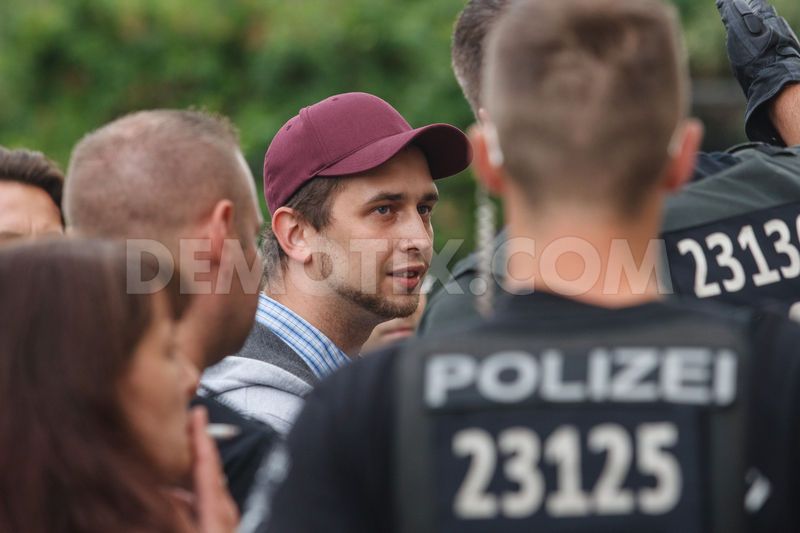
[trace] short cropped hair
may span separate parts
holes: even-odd
[[[241,168],[237,131],[226,118],[195,110],[155,110],[133,113],[114,121],[83,138],[73,150],[65,186],[65,213],[68,225],[82,235],[116,238],[175,238],[177,230],[211,212],[218,201],[226,197],[237,203],[250,200],[251,191],[231,175]]]
[[[458,82],[476,118],[481,107],[481,76],[484,60],[485,41],[493,25],[505,9],[510,0],[469,0],[456,21],[452,38],[451,53],[452,67]]]
[[[601,201],[619,214],[630,215],[636,212],[641,200],[656,182],[666,164],[672,138],[688,107],[688,74],[675,9],[660,0],[525,0],[514,3],[498,22],[490,35],[484,81],[486,96],[484,104],[497,128],[505,169],[520,186],[530,202],[541,206],[549,200],[595,206]]]
[[[60,212],[64,182],[64,175],[55,163],[39,152],[22,149],[11,150],[0,146],[0,181],[14,181],[42,189],[48,194]]]
[[[324,177],[311,180],[301,187],[288,201],[284,206],[294,210],[298,217],[307,222],[317,231],[323,230],[330,224],[332,206],[336,195],[342,188],[344,178],[334,177]],[[266,284],[270,281],[280,279],[286,264],[288,257],[282,248],[271,228],[270,224],[266,224],[262,236],[262,250],[264,269],[262,281]]]

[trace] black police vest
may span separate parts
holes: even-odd
[[[691,314],[628,329],[581,331],[558,326],[486,335],[467,334],[454,339],[431,339],[408,347],[396,363],[395,504],[400,532],[514,532],[545,531],[637,533],[738,533],[746,531],[744,508],[748,421],[748,380],[751,350],[747,323],[699,320]]]
[[[725,171],[690,185],[668,202],[663,234],[673,291],[677,294],[741,305],[766,307],[800,320],[800,148],[781,149],[759,145],[735,152],[741,162]]]

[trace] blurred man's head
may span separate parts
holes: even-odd
[[[227,120],[197,111],[158,110],[135,113],[117,120],[86,136],[73,151],[65,188],[64,208],[69,230],[79,235],[159,241],[171,252],[184,276],[195,282],[188,290],[198,294],[186,316],[186,335],[203,346],[193,355],[199,366],[209,365],[241,347],[252,325],[256,306],[261,264],[256,242],[261,223],[252,175],[239,149],[236,132]]]
[[[688,79],[675,10],[659,0],[522,0],[513,3],[493,28],[489,39],[483,81],[483,104],[497,131],[488,123],[480,140],[481,170],[500,169],[516,196],[543,216],[565,208],[608,212],[621,217],[636,216],[650,192],[661,186],[674,190],[690,173],[700,135],[699,125],[685,121],[688,104]]]
[[[481,101],[482,70],[484,61],[486,39],[494,23],[504,11],[511,0],[469,0],[457,19],[452,37],[451,56],[453,70],[457,80],[476,118],[482,106]]]
[[[431,212],[439,196],[433,180],[456,174],[468,166],[472,152],[464,134],[450,125],[436,124],[413,129],[397,111],[381,99],[363,92],[337,95],[302,110],[282,128],[274,138],[265,157],[265,196],[272,215],[271,229],[266,232],[264,247],[267,293],[290,306],[314,299],[317,312],[323,306],[335,311],[337,320],[345,317],[370,326],[390,318],[411,315],[418,306],[419,290],[432,256]]]
[[[61,211],[61,200],[64,178],[57,166],[40,153],[22,149],[12,150],[0,146],[0,243],[23,237],[36,237],[63,234],[63,225]]]

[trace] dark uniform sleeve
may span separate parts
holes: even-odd
[[[772,313],[762,312],[755,322],[754,341],[755,345],[751,387],[751,405],[749,441],[752,468],[748,475],[748,492],[755,494],[767,486],[769,496],[761,507],[749,510],[755,531],[793,532],[800,531],[800,444],[800,326]]]
[[[290,465],[287,478],[275,495],[268,531],[272,533],[350,533],[391,531],[391,450],[393,414],[391,408],[391,387],[390,369],[393,353],[384,351],[373,354],[336,373],[322,382],[307,399],[305,406],[288,438]]]

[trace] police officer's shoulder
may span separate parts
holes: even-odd
[[[478,261],[476,253],[473,253],[456,263],[452,270],[450,279],[442,280],[437,279],[429,295],[429,306],[441,300],[453,295],[469,294],[469,284],[478,274]]]
[[[691,180],[690,185],[727,172],[744,163],[755,160],[768,160],[774,157],[800,157],[800,147],[783,147],[760,142],[748,142],[739,144],[720,152],[700,152],[695,163],[694,173]]]
[[[744,324],[751,322],[754,318],[756,311],[750,308],[721,303],[714,301],[706,301],[688,297],[670,297],[662,300],[663,305],[668,309],[672,309],[680,312],[682,316],[694,316],[699,320],[717,322],[722,322]]]
[[[681,311],[684,317],[691,316],[708,324],[721,324],[744,328],[749,332],[752,341],[760,348],[764,348],[763,344],[768,344],[776,350],[794,354],[796,346],[790,346],[792,341],[800,344],[800,324],[779,313],[774,311],[767,307],[753,307],[733,305],[720,302],[699,300],[691,297],[685,298],[674,297],[665,300],[665,305]],[[800,351],[796,351],[799,359]]]
[[[480,262],[478,252],[472,252],[466,257],[458,261],[454,266],[451,273],[452,278],[446,281],[439,281],[432,295],[435,296],[444,292],[451,295],[454,291],[444,291],[445,288],[453,289],[455,285],[459,285],[465,292],[469,289],[469,283],[478,273],[480,269]],[[502,229],[497,235],[492,242],[491,246],[494,253],[500,251],[501,247],[508,241],[509,237],[506,229]],[[495,275],[502,277],[504,272],[495,268]],[[499,266],[495,263],[494,267]]]
[[[762,142],[749,142],[735,145],[724,152],[742,158],[764,156],[800,156],[800,146],[787,147],[774,145]]]
[[[430,294],[428,298],[427,308],[439,304],[443,301],[455,296],[471,296],[470,289],[470,282],[478,276],[477,270],[472,271],[463,271],[459,273],[450,280],[443,284],[438,284]]]
[[[689,186],[701,181],[731,172],[738,173],[737,167],[756,161],[762,164],[772,161],[784,161],[790,164],[798,164],[798,157],[800,157],[800,146],[787,147],[772,145],[761,142],[749,142],[736,145],[722,152],[699,153],[696,163],[695,173]],[[771,171],[770,167],[761,167],[764,172]],[[748,176],[752,178],[757,176]]]
[[[431,297],[419,325],[419,334],[425,336],[451,327],[478,315],[475,306],[475,297],[469,290],[469,285],[472,279],[476,279],[477,275],[464,279],[464,283],[458,283],[451,287],[444,288]]]
[[[479,262],[477,253],[473,252],[463,259],[457,262],[453,268],[453,278],[456,280],[464,276],[468,276],[477,272]]]

